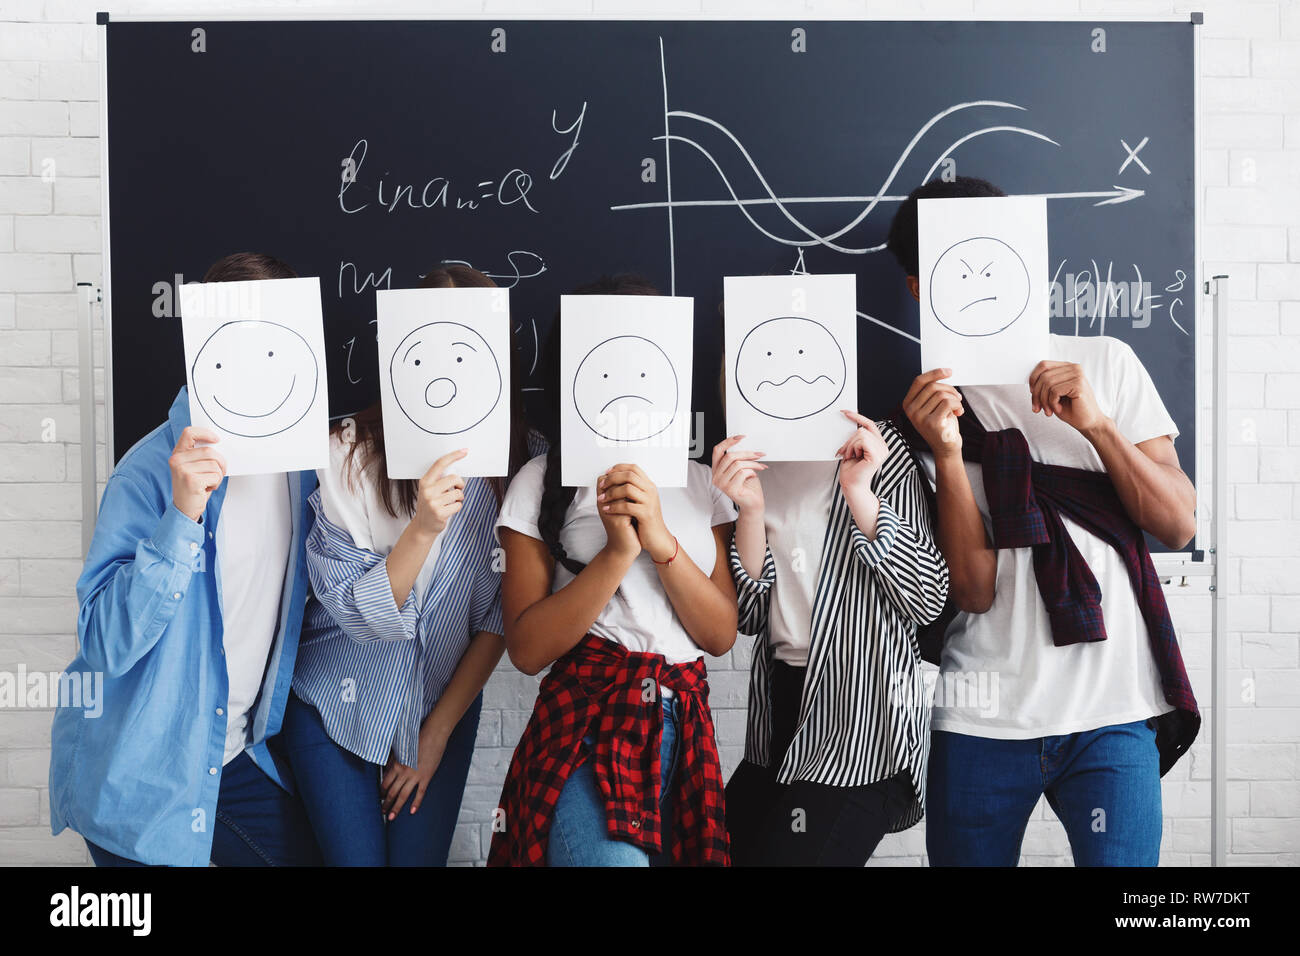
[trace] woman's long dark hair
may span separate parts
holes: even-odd
[[[383,508],[393,517],[411,517],[415,512],[418,481],[414,479],[388,479],[381,403],[377,401],[362,412],[334,423],[331,431],[350,445],[344,465],[345,482],[354,493],[359,493],[358,477],[368,471],[374,482]],[[512,477],[528,459],[527,430],[521,399],[522,372],[519,351],[511,347],[510,404],[510,448],[508,472]],[[454,288],[495,287],[496,283],[480,272],[460,263],[433,267],[418,286],[422,288]],[[506,480],[492,477],[489,481],[500,503],[503,497]]]
[[[554,560],[576,576],[586,565],[568,556],[560,540],[560,533],[569,507],[575,498],[576,488],[561,485],[561,444],[558,425],[548,437],[550,440],[537,525],[542,538]],[[572,294],[603,295],[660,295],[659,291],[645,278],[630,273],[604,277],[574,290]],[[558,312],[548,338],[543,370],[544,380],[554,395],[561,395],[559,368],[560,322]]]

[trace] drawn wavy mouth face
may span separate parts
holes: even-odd
[[[441,435],[464,432],[481,423],[498,406],[503,386],[498,360],[482,335],[467,325],[449,321],[439,321],[421,326],[408,333],[395,349],[389,364],[390,383],[399,408],[410,421],[423,431]]]
[[[663,433],[675,421],[678,404],[678,378],[671,361],[661,347],[646,337],[624,334],[604,340],[591,349],[579,364],[575,374],[572,395],[575,407],[584,424],[600,438],[617,442],[641,441]]]
[[[930,277],[929,294],[931,308],[938,321],[953,332],[965,336],[982,336],[996,334],[1014,323],[1023,313],[1028,303],[1030,280],[1024,261],[1016,251],[1000,240],[989,237],[976,237],[951,245],[935,263]]]
[[[784,379],[778,382],[767,379],[760,381],[756,387],[756,390],[760,390],[765,386],[781,387],[786,385],[795,380],[804,385],[811,386],[815,385],[824,380],[830,384],[834,384],[832,379],[825,374],[821,374],[810,380],[797,373],[792,373]]]
[[[826,327],[814,320],[802,317],[777,317],[757,324],[743,339],[737,353],[734,375],[739,392],[746,402],[761,413],[782,420],[803,419],[829,408],[841,394],[846,376],[845,360],[842,349]]]
[[[223,324],[212,333],[197,354],[191,370],[191,380],[198,403],[216,428],[232,435],[254,438],[266,437],[284,432],[302,420],[313,405],[318,387],[319,372],[316,357],[306,340],[292,328],[266,320],[239,320]]]

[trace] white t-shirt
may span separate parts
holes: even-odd
[[[1059,647],[1053,644],[1048,615],[1037,586],[1030,548],[997,551],[996,591],[992,606],[984,614],[959,614],[947,632],[932,718],[933,729],[993,738],[1021,739],[1068,734],[1149,718],[1175,709],[1164,699],[1147,629],[1124,564],[1117,551],[1063,515],[1065,526],[1100,586],[1107,640]],[[1080,364],[1103,413],[1114,419],[1122,435],[1135,443],[1179,433],[1142,364],[1128,345],[1112,337],[1051,335],[1048,358]],[[1033,413],[1027,385],[963,387],[968,403],[988,431],[1020,428],[1035,461],[1102,472],[1100,455],[1082,435],[1058,418]],[[990,534],[989,511],[979,464],[965,463],[977,504]],[[934,460],[928,454],[921,456],[930,481],[934,480]]]
[[[317,472],[322,506],[326,519],[347,531],[356,547],[386,558],[412,519],[408,516],[393,517],[381,502],[376,484],[369,470],[345,468],[350,447],[335,432],[330,438],[330,467]],[[419,607],[433,575],[442,539],[441,534],[435,539],[413,585],[416,603]]]
[[[245,748],[248,714],[262,688],[267,661],[277,630],[292,533],[289,487],[290,475],[277,473],[229,477],[218,521],[216,544],[221,586],[223,638],[228,679],[227,728],[223,767]]]
[[[835,475],[838,461],[770,462],[760,476],[764,500],[764,521],[767,540],[776,568],[776,578],[770,592],[769,619],[769,639],[776,659],[795,666],[806,667],[810,648],[812,610],[822,562],[825,536],[837,483]]]
[[[628,570],[616,592],[589,630],[632,651],[661,654],[670,665],[699,660],[704,653],[683,628],[664,590],[650,555],[643,550]],[[667,529],[677,537],[681,549],[707,575],[712,575],[717,555],[712,527],[736,520],[732,502],[712,485],[710,469],[697,462],[688,462],[686,488],[658,488],[661,509]],[[530,460],[511,481],[496,524],[540,540],[537,524],[547,460],[543,455]],[[596,507],[596,488],[578,488],[560,531],[560,541],[570,558],[587,563],[606,545],[607,536]],[[554,593],[571,581],[575,576],[557,562],[552,588]]]

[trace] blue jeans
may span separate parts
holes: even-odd
[[[926,829],[927,851],[932,866],[1016,866],[1029,817],[1042,794],[1064,825],[1077,866],[1157,866],[1163,827],[1158,755],[1153,721],[1138,721],[1080,733],[1031,739],[1003,740],[939,731],[933,732],[929,762]]]
[[[337,745],[326,733],[318,711],[292,693],[287,705],[281,738],[327,866],[446,866],[476,738],[482,702],[480,693],[453,731],[417,813],[410,814],[410,797],[390,823],[381,811],[381,768]]]
[[[219,866],[312,866],[321,864],[320,853],[301,801],[271,780],[244,751],[222,769],[211,860]],[[147,865],[110,852],[86,840],[93,862],[100,867],[138,867]]]
[[[557,800],[548,836],[546,858],[548,867],[639,867],[672,865],[671,843],[673,807],[672,786],[678,761],[677,724],[679,709],[676,698],[662,700],[663,726],[661,748],[661,785],[660,806],[661,828],[661,853],[652,856],[640,848],[609,835],[604,801],[596,781],[591,758],[592,739],[588,736],[582,740],[588,758],[572,771]]]

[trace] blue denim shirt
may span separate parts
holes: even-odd
[[[65,673],[65,680],[84,682],[92,672],[102,675],[100,704],[91,710],[62,700],[53,722],[49,791],[53,834],[70,827],[106,850],[147,864],[207,866],[210,857],[225,744],[228,685],[224,654],[219,558],[214,538],[227,485],[224,481],[210,497],[202,521],[196,523],[173,506],[168,459],[189,418],[187,392],[182,387],[165,421],[124,455],[106,483],[94,536],[77,586],[79,653]],[[315,472],[303,471],[290,483],[292,535],[279,619],[261,691],[249,717],[248,755],[272,779],[288,789],[291,778],[266,745],[279,731],[291,683],[308,586],[303,546],[310,523],[308,499],[316,484]]]

